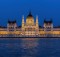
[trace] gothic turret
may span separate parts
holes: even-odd
[[[53,27],[52,20],[48,21],[44,20],[44,28],[48,28],[46,27],[52,28]]]
[[[38,16],[36,16],[36,27],[38,27]]]
[[[36,35],[40,34],[39,33],[39,29],[38,20],[38,16],[36,16]]]
[[[9,21],[8,19],[7,30],[10,31],[15,31],[17,26],[16,24],[16,20],[14,21]]]
[[[24,26],[24,16],[22,16],[22,29]]]
[[[8,19],[8,23],[7,27],[17,27],[16,23],[16,19],[15,21],[9,21]]]
[[[45,19],[44,21],[44,31],[52,31],[53,29],[53,25],[52,20],[46,21]]]

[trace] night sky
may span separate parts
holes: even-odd
[[[43,26],[44,17],[45,18],[47,19],[45,20],[50,20],[52,18],[54,25],[55,26],[59,26],[60,24],[60,0],[0,0],[0,26],[3,25],[1,26],[6,26],[7,24],[8,19],[11,20],[16,20],[19,27],[20,24],[21,26],[21,20],[22,22],[21,18],[22,20],[22,15],[26,16],[25,17],[26,20],[26,17],[29,13],[31,11],[33,16],[34,16],[35,19],[36,15],[40,16],[39,17],[39,25]]]

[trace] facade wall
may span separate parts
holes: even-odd
[[[0,27],[0,34],[4,34],[2,35],[7,34],[17,34],[22,35],[23,33],[27,35],[31,35],[29,34],[33,35],[36,35],[37,31],[35,26],[31,28],[33,29],[29,31],[29,30],[24,31],[19,28],[20,29],[16,29],[16,31],[8,31],[6,27],[5,29],[3,28],[1,29]],[[55,29],[54,27],[52,31],[44,31],[44,29],[42,28],[40,29],[38,34],[40,35],[44,34],[42,35],[46,34],[59,35],[60,35],[60,29],[55,28],[57,29]],[[28,27],[26,26],[24,27],[28,29]],[[25,30],[25,29],[24,28],[24,30]]]
[[[51,33],[58,35],[60,35],[60,31],[54,31]]]
[[[53,26],[52,22],[46,22],[45,20],[44,27],[43,28],[39,28],[38,17],[36,18],[36,22],[34,22],[34,18],[30,15],[26,20],[26,22],[24,22],[24,16],[22,19],[22,27],[17,27],[16,23],[14,22],[10,22],[8,23],[6,28],[1,27],[0,30],[0,35],[4,35],[8,34],[9,36],[9,34],[14,35],[12,34],[17,35],[30,35],[28,36],[33,35],[31,36],[36,35],[43,35],[41,36],[46,35],[60,35],[60,28],[53,28]]]

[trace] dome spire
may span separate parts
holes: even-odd
[[[29,17],[33,17],[31,11],[30,11],[27,17],[28,18]]]

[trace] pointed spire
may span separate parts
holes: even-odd
[[[33,17],[31,11],[30,11],[27,17],[28,18],[29,17]]]
[[[36,19],[38,19],[38,15],[36,15]]]
[[[24,23],[24,14],[22,17],[22,23]]]
[[[36,25],[38,28],[38,14],[36,17]]]
[[[24,19],[24,15],[23,14],[22,19]]]
[[[24,14],[22,17],[22,29],[24,26]]]
[[[36,23],[38,23],[38,15],[36,15]]]

